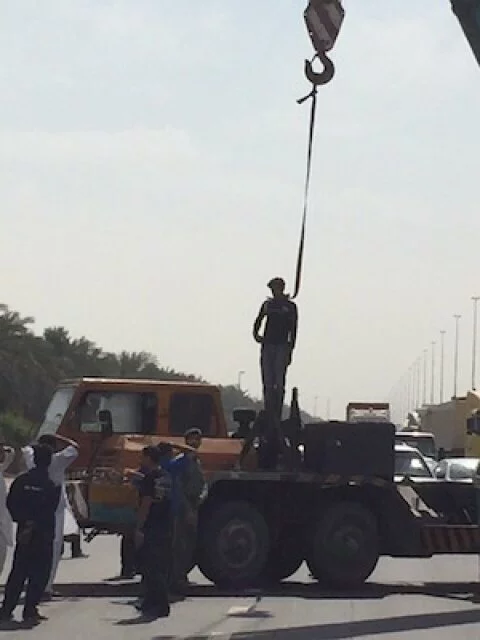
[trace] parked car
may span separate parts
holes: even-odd
[[[436,478],[452,482],[472,482],[474,476],[480,474],[480,458],[465,458],[446,458],[438,462],[434,470],[434,475]]]
[[[413,478],[425,478],[430,480],[435,478],[433,472],[422,455],[418,450],[403,443],[397,443],[395,446],[395,480],[398,481],[407,476]]]

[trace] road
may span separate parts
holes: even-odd
[[[80,560],[65,559],[61,562],[57,587],[63,597],[42,607],[49,620],[37,628],[27,631],[19,626],[0,629],[0,640],[25,640],[29,634],[36,640],[51,640],[54,636],[72,640],[166,640],[195,638],[206,640],[356,640],[451,640],[455,635],[463,640],[478,640],[480,636],[480,598],[475,597],[479,560],[475,557],[438,557],[428,561],[383,559],[365,589],[355,593],[339,595],[323,592],[309,580],[306,569],[301,569],[296,576],[281,587],[264,593],[256,605],[255,592],[235,596],[219,592],[194,572],[191,577],[195,583],[189,596],[185,601],[174,604],[170,619],[140,624],[135,620],[137,614],[129,603],[136,594],[136,584],[107,580],[118,572],[119,538],[103,537],[84,547],[91,557]],[[5,571],[0,582],[5,581]]]

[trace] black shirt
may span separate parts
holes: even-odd
[[[60,498],[61,487],[55,485],[50,479],[47,470],[41,470],[35,468],[17,477],[12,484],[7,499],[7,507],[14,522],[18,523],[20,528],[27,522],[34,522],[34,530],[42,532],[48,537],[54,538],[55,528],[55,514]]]
[[[148,497],[152,498],[152,503],[146,520],[144,526],[144,530],[158,529],[161,530],[169,530],[172,517],[172,480],[169,473],[161,469],[156,469],[146,474],[142,480],[139,487],[139,492],[140,498]]]
[[[254,329],[258,333],[263,318],[266,317],[266,324],[263,339],[263,344],[280,345],[291,344],[292,348],[295,346],[297,323],[297,308],[295,304],[285,296],[278,298],[272,298],[265,301],[261,308],[256,320]]]

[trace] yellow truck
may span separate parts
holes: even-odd
[[[453,398],[446,402],[436,405],[427,406],[419,411],[421,420],[421,431],[430,432],[434,435],[438,451],[444,450],[447,455],[454,456],[480,457],[480,433],[473,431],[469,426],[469,419],[475,412],[480,410],[480,394],[474,391],[468,391],[465,396]]]

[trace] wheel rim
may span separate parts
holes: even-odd
[[[355,564],[358,560],[362,558],[367,550],[367,542],[364,531],[358,526],[352,523],[349,523],[336,530],[331,536],[329,547],[331,554],[335,561],[345,565]]]
[[[231,521],[221,530],[218,540],[218,548],[220,557],[225,565],[237,571],[247,567],[255,557],[257,542],[255,533],[253,529],[248,523],[240,521]]]

